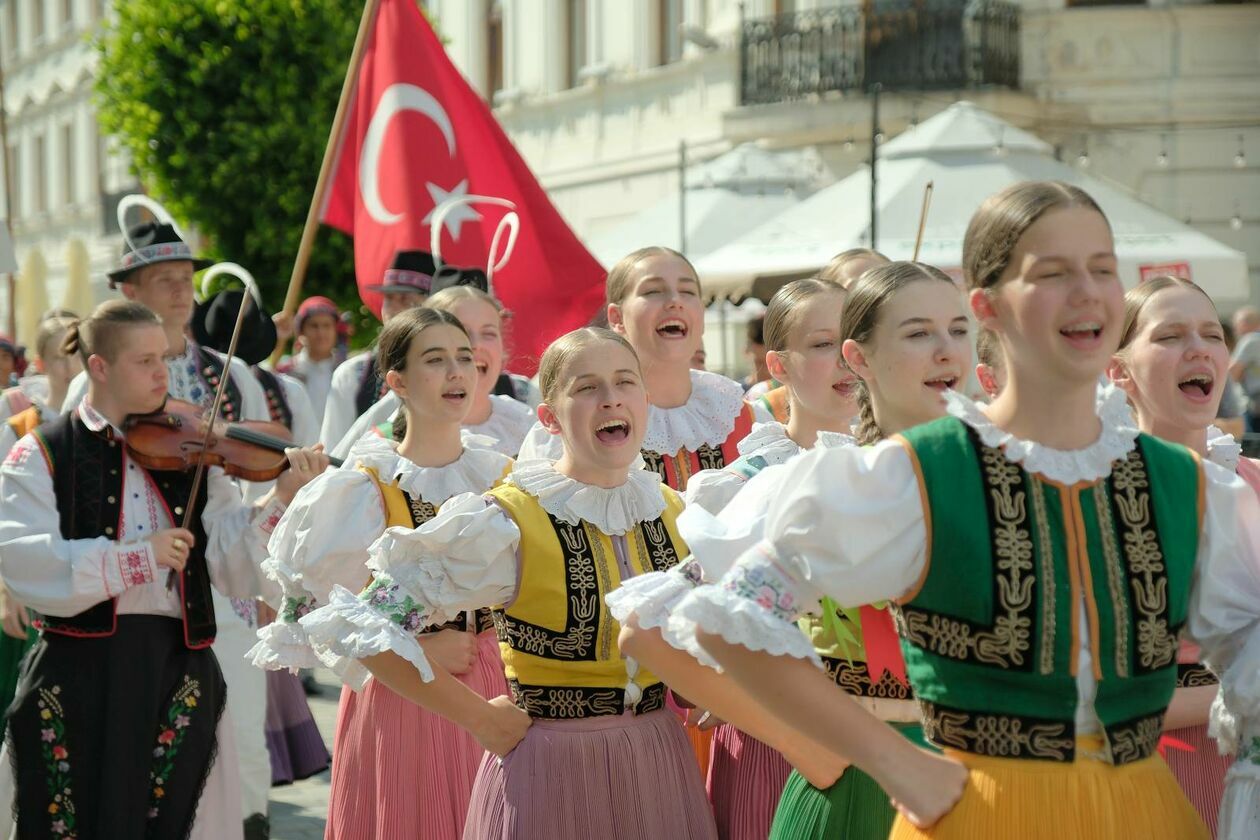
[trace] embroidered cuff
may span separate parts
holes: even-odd
[[[685,642],[670,630],[669,621],[672,612],[687,594],[701,583],[699,563],[692,558],[665,572],[652,572],[632,577],[604,598],[615,619],[624,625],[633,614],[642,629],[659,628],[665,641],[679,650],[689,650]]]
[[[265,544],[286,510],[288,506],[278,499],[272,498],[266,505],[260,508],[254,519],[254,523],[259,529],[263,535]]]
[[[303,617],[311,612],[317,605],[317,601],[314,595],[306,595],[285,597],[279,613],[278,620],[282,623],[294,625]]]
[[[701,662],[715,668],[717,664],[700,646],[696,638],[698,632],[715,633],[730,643],[741,645],[751,650],[809,660],[821,668],[821,661],[811,642],[800,630],[794,621],[808,606],[797,593],[798,586],[780,566],[770,544],[761,543],[745,553],[718,583],[702,585],[685,597],[671,615],[669,629]]]
[[[330,594],[329,603],[313,611],[300,621],[317,656],[355,689],[360,679],[347,679],[351,674],[362,673],[355,669],[347,669],[341,659],[355,660],[390,650],[414,665],[424,681],[431,681],[434,675],[421,646],[412,632],[403,628],[414,621],[418,623],[417,630],[426,625],[417,612],[415,619],[410,618],[404,600],[393,606],[395,610],[403,610],[401,624],[387,605],[384,611],[371,602],[374,597],[383,598],[367,591],[358,598],[342,587],[336,585]],[[387,590],[394,584],[386,579],[382,589]],[[390,603],[383,599],[382,606]]]
[[[103,561],[103,581],[108,597],[116,597],[130,587],[151,583],[156,579],[158,568],[151,543],[146,541],[118,544],[112,546],[108,551]]]

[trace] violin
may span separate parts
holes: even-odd
[[[169,397],[160,411],[148,414],[129,415],[124,424],[125,440],[129,456],[146,469],[179,471],[195,469],[199,466],[219,466],[230,476],[253,482],[274,481],[289,465],[284,449],[294,446],[289,429],[280,423],[263,421],[233,421],[215,420],[207,430],[206,411],[202,407]],[[341,459],[329,458],[334,468],[342,465]]]

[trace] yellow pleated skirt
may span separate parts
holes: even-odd
[[[1073,763],[993,758],[946,749],[944,753],[962,762],[970,771],[964,794],[953,810],[928,831],[918,830],[899,814],[889,840],[1104,840],[1209,840],[1211,835],[1159,755],[1117,767],[1095,759],[1080,757]],[[1078,740],[1078,755],[1101,751],[1102,739],[1085,737]]]

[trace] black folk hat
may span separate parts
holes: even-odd
[[[147,265],[171,261],[191,261],[194,271],[200,271],[211,266],[213,261],[194,257],[190,249],[170,223],[145,222],[128,229],[125,249],[115,270],[108,273],[109,286],[114,289],[117,283],[127,281],[132,272]]]
[[[367,286],[367,290],[383,293],[409,293],[430,294],[436,267],[432,254],[419,250],[406,250],[396,252],[391,265],[384,274],[381,283]]]
[[[195,341],[200,345],[227,354],[242,297],[249,293],[239,290],[226,290],[197,305],[193,314],[190,327]],[[269,314],[259,308],[253,296],[249,294],[250,300],[235,355],[250,366],[262,363],[273,351],[277,342],[276,328]]]
[[[472,286],[484,292],[489,292],[489,284],[486,272],[479,268],[462,268],[446,265],[439,270],[432,283],[431,293],[435,294],[444,289],[457,286]]]

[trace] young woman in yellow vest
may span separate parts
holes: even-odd
[[[965,381],[971,353],[962,296],[953,281],[934,268],[907,262],[878,265],[851,287],[836,328],[831,331],[830,377],[821,367],[823,360],[789,349],[781,360],[795,394],[798,380],[830,386],[841,367],[858,375],[854,390],[858,406],[841,412],[847,416],[860,410],[859,441],[871,445],[889,434],[944,415],[943,392]],[[776,747],[786,727],[758,705],[730,707],[731,696],[738,684],[697,663],[715,664],[694,642],[694,631],[670,613],[691,586],[679,572],[636,580],[614,596],[614,614],[630,628],[622,636],[623,650],[651,665],[676,689],[702,703],[718,702],[717,714],[732,714],[742,722],[750,709],[753,723],[774,734]],[[906,683],[905,668],[888,611],[870,605],[838,612],[832,602],[823,609],[828,619],[812,618],[801,626],[834,683],[881,719],[893,723],[907,738],[922,744],[917,711]],[[895,818],[887,796],[872,778],[857,768],[845,769],[837,782],[825,774],[835,771],[816,761],[801,762],[797,750],[786,751],[797,767],[778,802],[771,802],[772,828],[768,816],[760,835],[783,840],[842,837],[852,840],[883,840]],[[738,523],[748,541],[761,531],[774,484],[760,477],[781,468],[753,455],[736,463],[734,469],[746,470],[749,477],[724,510],[723,522]],[[711,581],[721,578],[739,552],[718,557],[696,550],[710,563],[699,577]],[[882,534],[856,531],[845,536],[848,542],[881,541]],[[690,507],[681,520],[691,522],[713,510],[702,505]],[[807,340],[827,336],[802,322]],[[715,749],[713,777],[726,766]],[[768,325],[777,311],[772,302]],[[691,654],[679,656],[675,647]]]
[[[1213,425],[1228,378],[1230,355],[1215,305],[1199,287],[1178,278],[1164,276],[1148,280],[1126,293],[1124,326],[1120,346],[1108,374],[1127,394],[1142,431],[1184,445],[1209,461],[1238,474],[1255,492],[1260,492],[1260,462],[1241,456],[1241,445]],[[1181,644],[1178,657],[1178,687],[1165,719],[1164,757],[1191,802],[1215,836],[1235,840],[1257,836],[1260,825],[1255,806],[1259,799],[1260,768],[1251,759],[1260,752],[1250,738],[1260,733],[1255,724],[1260,707],[1240,701],[1235,690],[1238,680],[1256,672],[1258,656],[1236,662],[1224,682],[1224,692],[1241,715],[1220,733],[1222,743],[1238,754],[1238,761],[1222,755],[1208,732],[1209,713],[1218,692],[1217,676],[1199,663],[1199,650],[1187,641]],[[1227,772],[1231,766],[1229,807],[1221,808]]]
[[[638,249],[620,260],[609,272],[606,283],[606,316],[611,329],[626,337],[641,361],[650,404],[642,454],[648,468],[657,471],[664,483],[678,492],[685,491],[691,476],[702,470],[723,467],[739,458],[738,443],[750,433],[754,420],[771,421],[769,413],[746,402],[741,384],[718,374],[690,369],[690,359],[703,338],[704,306],[698,273],[684,255],[670,248],[655,246]],[[521,459],[559,458],[562,448],[560,440],[538,424],[532,429],[521,448]],[[703,773],[707,775],[712,733],[688,726],[687,731]],[[694,709],[688,716],[695,721],[703,712]]]
[[[1258,500],[1234,475],[1134,428],[1121,393],[1110,389],[1099,401],[1098,382],[1120,340],[1124,302],[1110,227],[1094,201],[1077,187],[1055,182],[1024,182],[988,198],[970,221],[962,253],[973,313],[999,337],[1008,370],[1007,386],[986,409],[949,392],[946,416],[869,447],[814,450],[753,480],[772,482],[763,538],[752,543],[723,539],[717,527],[691,545],[697,557],[740,555],[723,579],[687,594],[676,612],[693,625],[696,642],[778,717],[851,761],[883,786],[900,810],[891,838],[1207,838],[1208,832],[1156,752],[1166,708],[1176,683],[1177,634],[1187,625],[1213,668],[1227,668],[1260,625],[1260,576],[1254,537],[1238,525],[1260,515]],[[926,739],[947,751],[939,757],[916,748],[837,690],[793,621],[828,594],[845,606],[894,600],[908,676],[923,710]]]
[[[653,472],[635,468],[647,422],[647,399],[637,358],[625,339],[605,329],[587,328],[555,341],[541,359],[542,422],[565,443],[560,460],[518,461],[501,487],[451,499],[435,519],[416,529],[391,528],[371,549],[376,579],[360,596],[335,588],[329,604],[301,620],[314,642],[337,654],[363,658],[375,677],[410,699],[476,733],[488,746],[473,793],[465,836],[483,838],[716,838],[703,784],[680,726],[665,706],[665,687],[656,677],[617,650],[618,627],[602,598],[635,575],[671,567],[687,552],[673,525],[683,503]],[[457,612],[491,606],[512,697],[525,724],[517,728],[451,696],[451,679],[390,618],[402,611],[414,611],[420,622],[444,621]]]
[[[368,548],[390,527],[413,529],[433,518],[438,507],[459,494],[485,492],[498,483],[511,466],[511,458],[493,450],[485,438],[461,438],[461,428],[479,384],[469,335],[451,313],[419,306],[393,317],[383,329],[376,349],[387,387],[399,396],[404,411],[395,425],[398,443],[369,432],[351,449],[346,468],[327,472],[299,495],[278,525],[270,544],[265,569],[282,587],[284,599],[277,621],[258,632],[261,640],[251,653],[254,663],[264,668],[312,667],[317,661],[298,620],[339,586],[357,591],[369,581]],[[369,676],[354,658],[324,655],[322,659],[346,681],[339,708],[327,827],[328,838],[411,837],[457,840],[462,836],[473,781],[483,750],[472,735],[439,716],[419,708]],[[453,613],[436,622],[425,621],[415,610],[399,611],[394,617],[403,633],[481,699],[506,693],[498,646],[487,609]]]
[[[52,405],[54,414],[64,398],[70,382],[83,368],[79,355],[64,353],[62,346],[67,331],[74,322],[74,318],[55,316],[45,319],[40,325],[37,335],[35,364],[38,374],[5,391],[0,402],[0,461],[6,456],[19,439],[50,418],[48,406]],[[15,693],[21,659],[38,638],[38,632],[30,626],[28,609],[8,593],[0,580],[0,623],[4,632],[0,637],[0,709],[7,708]]]

